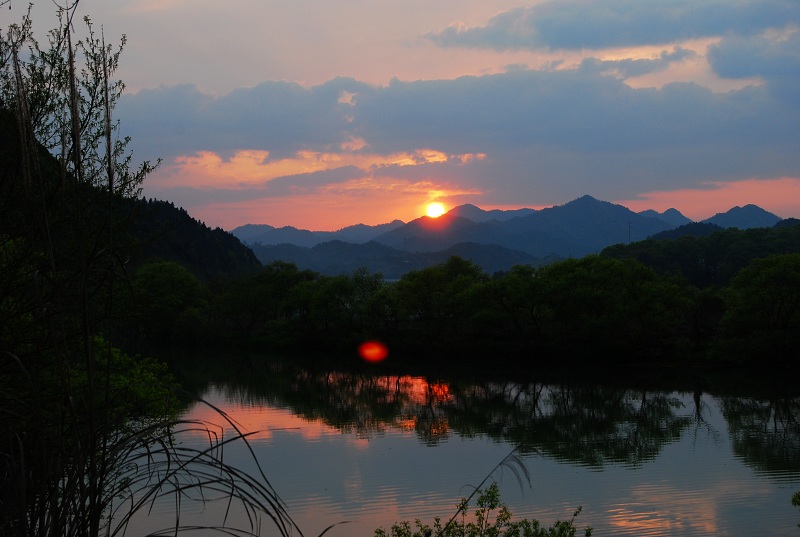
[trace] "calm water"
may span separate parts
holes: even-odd
[[[582,507],[577,527],[593,526],[595,536],[641,535],[800,535],[800,511],[790,504],[792,494],[800,488],[800,398],[764,399],[588,386],[500,383],[428,382],[425,378],[318,373],[279,367],[204,387],[202,396],[232,416],[243,430],[255,431],[249,442],[267,477],[286,503],[289,512],[305,536],[316,536],[333,523],[347,521],[325,535],[372,535],[375,528],[401,520],[450,518],[456,503],[490,474],[499,484],[502,497],[516,517],[533,517],[548,525]],[[183,504],[183,523],[219,524],[224,516],[225,504]],[[172,504],[161,504],[132,530],[151,530],[169,525]],[[230,445],[225,453],[226,460],[254,472],[255,466],[244,447]],[[190,407],[186,416],[220,424],[219,416],[206,405]],[[267,521],[263,523],[261,535],[278,535]],[[513,450],[519,457],[495,469]],[[182,443],[200,442],[202,438],[183,435]],[[219,427],[227,436],[233,433],[230,427]],[[235,512],[227,522],[237,524]]]

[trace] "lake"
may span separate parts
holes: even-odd
[[[653,535],[798,536],[800,511],[791,505],[792,494],[800,489],[800,398],[716,394],[703,391],[658,390],[605,385],[494,381],[470,381],[405,375],[337,372],[252,362],[223,378],[204,383],[199,372],[194,385],[203,398],[228,414],[249,437],[252,453],[304,536],[317,536],[332,524],[347,521],[325,533],[331,536],[372,535],[375,529],[402,520],[450,518],[460,498],[468,496],[487,476],[498,483],[503,501],[516,517],[536,518],[547,526],[583,507],[575,525],[594,528],[594,536]],[[220,524],[224,516],[225,502],[183,503],[182,523]],[[228,438],[236,433],[209,405],[193,404],[185,415],[212,424]],[[150,531],[170,525],[173,503],[159,503],[146,520],[138,520],[133,529]],[[226,445],[225,460],[255,474],[257,467],[243,443]],[[184,434],[180,443],[205,442],[202,434]],[[261,535],[278,535],[268,520],[262,522]],[[235,511],[227,523],[247,526]]]

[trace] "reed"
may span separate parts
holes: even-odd
[[[41,48],[33,35],[30,9],[20,24],[12,24],[0,38],[0,274],[0,537],[97,537],[137,533],[136,520],[167,500],[173,507],[173,523],[154,535],[217,531],[227,535],[258,535],[268,525],[280,535],[302,535],[253,454],[247,437],[225,413],[209,404],[226,427],[180,418],[177,389],[163,366],[155,361],[128,356],[111,343],[116,326],[115,292],[129,286],[125,257],[118,245],[121,225],[118,203],[138,194],[141,181],[155,167],[146,162],[132,171],[126,137],[118,137],[118,125],[110,116],[124,85],[111,81],[123,46],[114,51],[86,18],[87,37],[73,40],[78,0],[56,5],[61,26],[48,34],[49,48]],[[225,504],[223,519],[202,527],[185,523],[182,514],[189,502]],[[226,462],[225,451],[240,443],[251,455],[248,472]],[[233,510],[244,511],[244,527],[234,527]],[[206,440],[198,444],[186,440],[200,435]]]

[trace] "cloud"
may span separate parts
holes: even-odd
[[[182,85],[143,90],[135,94],[124,95],[118,106],[118,113],[125,121],[126,132],[130,132],[136,140],[136,148],[143,153],[142,158],[171,157],[203,150],[225,153],[243,149],[267,149],[275,156],[286,156],[302,150],[324,151],[352,141],[354,134],[350,126],[352,104],[339,99],[344,94],[357,94],[368,87],[352,79],[341,78],[310,88],[287,82],[265,82],[254,87],[237,89],[223,96],[216,96],[202,92],[195,85]]]
[[[762,35],[750,36],[729,36],[709,48],[708,55],[710,64],[716,73],[723,77],[732,78],[743,78],[758,77],[765,80],[775,95],[796,105],[800,105],[800,30],[796,27],[784,32],[769,32]]]
[[[166,157],[164,171],[152,179],[162,188],[179,185],[208,189],[213,185],[252,189],[251,195],[274,196],[315,190],[359,176],[407,181],[429,180],[460,184],[465,191],[491,194],[491,204],[513,203],[539,196],[529,203],[562,202],[589,192],[600,197],[629,198],[638,192],[690,187],[695,181],[731,181],[761,177],[800,177],[800,110],[787,107],[764,85],[718,94],[695,84],[673,83],[660,88],[633,88],[606,72],[607,67],[627,69],[626,64],[595,64],[577,69],[553,71],[520,71],[450,80],[404,82],[397,80],[385,87],[340,78],[310,89],[287,83],[267,83],[219,97],[208,96],[192,87],[161,88],[128,96],[122,117],[123,128],[129,129],[138,148]],[[686,53],[678,49],[654,62],[667,62]],[[202,151],[216,156],[213,160],[198,159]]]
[[[582,61],[580,66],[582,70],[595,72],[601,74],[612,74],[623,79],[645,75],[665,70],[672,64],[696,58],[698,54],[691,50],[675,46],[671,52],[663,51],[657,58],[649,59],[602,60],[595,58],[587,58]]]
[[[530,71],[478,77],[465,77],[452,81],[395,82],[388,87],[374,89],[360,99],[353,116],[359,133],[375,151],[408,150],[421,146],[452,153],[486,153],[490,157],[500,151],[545,147],[578,153],[604,151],[607,158],[618,158],[638,151],[658,149],[688,149],[729,147],[733,150],[742,151],[769,144],[785,144],[787,134],[797,143],[798,129],[782,107],[760,87],[719,95],[695,84],[673,83],[658,89],[633,89],[617,78],[582,69],[550,72]]]
[[[646,58],[586,59],[569,68],[535,70],[519,68],[496,74],[435,80],[394,81],[382,86],[340,77],[311,87],[287,82],[268,82],[216,96],[189,85],[156,88],[124,96],[117,110],[124,131],[132,136],[136,159],[164,157],[164,167],[145,183],[145,190],[194,208],[205,198],[228,204],[271,199],[293,204],[306,195],[314,211],[338,195],[350,201],[389,192],[400,193],[404,204],[416,206],[439,191],[452,202],[494,205],[540,205],[563,203],[586,193],[604,199],[634,199],[643,193],[693,189],[700,183],[800,177],[800,107],[787,106],[787,99],[798,99],[795,73],[800,73],[798,31],[778,30],[745,36],[725,36],[709,49],[710,64],[720,76],[745,80],[758,78],[762,83],[720,93],[695,83],[674,82],[655,87],[633,87],[626,81],[697,61],[697,52],[677,45]],[[382,196],[384,206],[400,207]],[[409,214],[393,214],[389,218],[407,219]]]
[[[497,14],[483,26],[468,27],[462,24],[454,24],[438,32],[426,34],[426,38],[441,46],[483,48],[498,50],[533,49],[597,49],[671,43],[678,41],[730,34],[755,35],[769,28],[781,28],[800,21],[800,3],[784,0],[680,0],[653,2],[644,2],[637,0],[606,0],[599,2],[580,0],[551,0],[529,7],[519,7]]]

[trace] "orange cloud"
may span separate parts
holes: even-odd
[[[341,153],[300,151],[287,158],[273,159],[268,151],[240,150],[227,160],[215,153],[206,151],[177,158],[171,166],[154,174],[148,181],[148,188],[163,189],[188,188],[212,192],[216,189],[241,192],[243,196],[251,195],[248,200],[181,204],[196,218],[229,229],[248,223],[266,223],[278,227],[287,225],[314,230],[333,230],[359,223],[374,225],[398,219],[408,221],[424,214],[427,203],[483,194],[473,189],[465,189],[432,178],[414,179],[393,176],[392,169],[452,163],[458,166],[487,158],[484,153],[452,154],[429,148],[386,155],[354,152],[366,146],[362,139],[352,139],[354,150]],[[357,177],[348,180],[299,186],[293,191],[292,176],[352,167]],[[270,181],[281,179],[279,197],[269,190]]]
[[[434,149],[422,148],[414,151],[383,155],[357,152],[367,147],[367,143],[362,138],[352,138],[343,145],[344,153],[299,151],[292,157],[280,159],[271,159],[269,150],[239,150],[230,159],[224,159],[215,152],[202,151],[192,155],[179,156],[164,171],[153,176],[150,180],[174,187],[240,188],[255,184],[262,184],[277,178],[329,170],[351,165],[365,171],[392,166],[409,166],[453,162],[461,164],[485,159],[486,155],[482,153],[456,154],[450,155]]]

